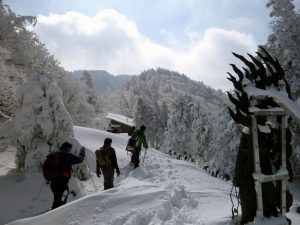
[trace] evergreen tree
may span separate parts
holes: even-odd
[[[191,154],[205,161],[209,161],[209,157],[210,149],[209,149],[212,139],[213,141],[213,121],[206,113],[202,112],[202,110],[201,106],[196,100],[193,104],[192,110],[193,114],[192,133],[192,150]]]
[[[169,149],[175,151],[179,154],[186,154],[187,152],[191,152],[192,127],[193,119],[193,114],[191,111],[192,97],[185,95],[179,95],[176,99],[171,105],[170,116],[168,122],[168,130],[167,134]]]
[[[152,146],[155,141],[155,133],[156,129],[154,123],[153,124],[155,113],[153,109],[149,103],[143,99],[142,98],[138,98],[137,103],[134,119],[135,123],[138,129],[141,125],[145,125],[147,128],[145,133],[148,141]]]
[[[131,116],[130,110],[129,103],[124,95],[125,94],[121,94],[120,99],[120,110],[122,115],[129,117]]]
[[[97,98],[95,94],[93,82],[90,74],[86,71],[85,71],[82,76],[81,81],[83,81],[86,87],[86,92],[85,90],[87,97],[87,102],[92,105],[95,106],[97,101]]]
[[[161,146],[165,146],[166,144],[166,138],[168,126],[169,113],[169,109],[166,102],[164,100],[161,105],[159,114],[160,116],[158,133],[158,137],[159,143],[160,144],[158,149],[160,149]]]
[[[270,16],[273,17],[273,21],[271,23],[271,33],[268,38],[268,43],[267,41],[266,47],[273,57],[276,57],[279,61],[284,70],[285,76],[288,81],[290,85],[293,99],[299,101],[300,97],[300,53],[299,49],[300,43],[300,14],[295,11],[295,7],[292,0],[283,0],[277,1],[273,0],[269,0],[267,5],[271,10]],[[292,121],[293,137],[292,142],[294,151],[292,161],[294,164],[294,169],[296,173],[300,174],[299,164],[300,158],[296,156],[300,154],[299,146],[298,137],[300,133],[300,129],[299,125]]]
[[[273,17],[273,21],[271,23],[271,33],[268,38],[266,46],[271,55],[279,60],[285,72],[286,77],[290,84],[292,92],[292,96],[296,99],[300,97],[300,53],[299,49],[300,43],[300,15],[294,11],[294,6],[291,0],[269,0],[267,5],[271,10],[270,16]]]
[[[159,149],[161,148],[159,147],[163,144],[165,127],[164,120],[165,115],[162,114],[165,112],[163,112],[161,107],[159,106],[157,102],[154,102],[154,106],[153,107],[154,111],[154,115],[153,120],[151,125],[153,128],[153,138],[152,143],[154,148]]]

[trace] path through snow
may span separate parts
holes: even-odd
[[[127,141],[127,137],[108,133],[92,129],[76,127],[75,134],[82,144],[93,151],[103,143],[104,138],[108,136],[113,139],[113,146],[116,150],[121,170],[121,176],[116,179],[116,187],[107,191],[103,191],[102,177],[100,180],[94,176],[94,181],[99,189],[98,193],[92,194],[73,201],[68,204],[50,212],[34,217],[13,222],[9,225],[51,225],[55,224],[80,225],[189,225],[218,225],[232,224],[231,215],[231,204],[229,195],[231,187],[231,182],[225,182],[219,179],[212,177],[191,163],[174,159],[154,149],[148,149],[145,162],[141,167],[134,170],[129,164],[130,158],[124,150]],[[92,179],[84,184],[89,193],[94,192],[93,188]],[[89,163],[93,168],[95,162],[94,153],[90,152],[88,155]],[[297,214],[292,213],[293,223],[296,224],[300,221]]]

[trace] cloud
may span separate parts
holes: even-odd
[[[256,28],[258,23],[252,19],[251,19],[247,17],[236,17],[238,18],[234,18],[227,21],[228,26],[233,28],[234,29],[243,30],[252,29]]]
[[[38,23],[35,29],[41,40],[67,70],[86,69],[102,69],[114,74],[137,74],[144,70],[151,68],[162,67],[180,72],[185,74],[193,79],[201,81],[215,88],[228,89],[231,84],[226,79],[226,73],[230,68],[227,64],[236,62],[231,53],[233,51],[241,54],[256,51],[256,44],[254,39],[251,35],[235,31],[218,28],[212,28],[205,30],[202,36],[195,32],[188,30],[185,35],[190,35],[191,39],[190,43],[180,46],[180,42],[174,42],[172,46],[165,46],[155,43],[140,33],[134,21],[131,20],[114,10],[106,9],[98,12],[95,16],[90,17],[78,12],[67,12],[64,14],[51,14],[48,16],[38,16]],[[167,31],[163,31],[163,33],[170,35]]]
[[[183,57],[185,66],[185,70],[193,79],[200,80],[209,85],[215,88],[227,89],[231,85],[226,78],[226,72],[231,70],[228,63],[234,63],[240,66],[240,62],[230,53],[235,52],[240,54],[244,54],[248,52],[253,53],[256,49],[256,44],[252,36],[234,31],[215,28],[207,29],[202,39],[196,44],[192,46],[189,51],[185,53],[187,57]]]

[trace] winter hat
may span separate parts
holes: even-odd
[[[60,150],[61,151],[69,152],[71,150],[72,146],[73,145],[68,142],[65,142],[61,145]]]
[[[146,126],[144,125],[143,124],[140,128],[141,131],[145,131],[146,130]]]

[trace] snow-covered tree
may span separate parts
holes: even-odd
[[[13,108],[15,101],[15,86],[11,80],[6,76],[8,71],[6,70],[8,69],[4,64],[4,63],[0,61],[0,74],[1,72],[0,81],[0,97],[1,95],[0,102],[0,110],[3,115],[10,116],[12,115]]]
[[[271,10],[270,16],[273,17],[273,21],[271,23],[271,33],[268,38],[266,46],[267,49],[273,57],[277,58],[281,64],[285,72],[286,77],[290,84],[292,92],[292,96],[296,99],[300,97],[300,53],[299,49],[300,43],[300,14],[295,12],[295,6],[293,5],[292,0],[269,0],[267,5]]]
[[[145,125],[147,128],[145,133],[148,141],[151,145],[153,144],[155,136],[155,129],[156,129],[153,123],[154,119],[155,112],[154,111],[150,104],[145,100],[141,98],[140,97],[137,101],[136,109],[134,119],[135,123],[138,129],[141,125]]]
[[[17,92],[17,108],[14,119],[14,125],[17,137],[18,149],[16,160],[16,163],[19,169],[29,169],[40,168],[46,156],[49,152],[58,150],[61,144],[62,143],[67,140],[70,142],[76,142],[73,138],[73,125],[72,120],[63,103],[62,98],[62,93],[61,89],[57,87],[56,82],[48,75],[41,74],[39,75],[32,75],[24,85],[20,86]],[[81,174],[87,175],[87,168],[82,167],[83,171]],[[76,151],[75,147],[72,151]]]
[[[124,95],[125,94],[121,94],[120,97],[120,110],[122,115],[129,117],[131,116],[129,103],[128,101]]]
[[[168,141],[169,149],[175,151],[179,154],[185,154],[192,151],[191,149],[192,129],[192,125],[194,117],[191,109],[193,101],[190,96],[183,95],[179,95],[173,103],[172,103],[170,111],[170,116],[168,122],[168,128],[167,137]]]
[[[223,108],[217,113],[216,118],[220,118],[216,120],[216,126],[214,130],[214,136],[211,141],[209,145],[209,152],[207,156],[206,160],[211,168],[218,169],[220,172],[220,174],[226,174],[232,177],[234,169],[234,165],[237,153],[237,150],[240,140],[241,127],[237,126],[231,118],[226,105],[224,104]]]
[[[200,104],[196,101],[192,105],[191,109],[193,113],[192,134],[191,142],[192,148],[190,154],[194,155],[193,156],[193,157],[202,159],[204,161],[208,161],[209,158],[208,155],[210,151],[209,147],[213,138],[213,120],[207,113],[203,112],[203,109],[202,109]]]
[[[166,144],[166,134],[168,123],[169,114],[169,110],[167,105],[165,101],[163,101],[162,104],[158,109],[159,109],[157,112],[157,122],[156,137],[157,149],[159,149]]]
[[[84,82],[86,89],[85,91],[87,96],[87,102],[92,105],[96,105],[97,99],[96,95],[95,94],[93,82],[90,74],[89,74],[86,70],[83,74],[81,79],[80,80]]]
[[[295,11],[295,7],[292,0],[280,0],[282,1],[269,0],[267,5],[271,10],[270,15],[273,19],[271,23],[271,32],[268,39],[266,46],[267,50],[271,53],[271,55],[277,58],[282,66],[285,72],[285,76],[289,83],[291,88],[292,98],[299,102],[300,96],[300,53],[299,49],[300,43],[300,14]],[[298,166],[300,159],[299,154],[300,156],[300,142],[298,138],[300,133],[300,126],[293,122],[292,128],[293,130],[293,135],[292,142],[294,151],[292,159],[294,166],[295,172],[299,174]]]
[[[28,29],[28,26],[35,26],[36,22],[36,17],[30,16],[21,16],[17,15],[11,10],[9,6],[3,4],[2,0],[0,2],[0,46],[1,46],[10,52],[10,57],[6,59],[6,64],[13,65],[24,71],[28,75],[34,73],[50,73],[52,68],[58,65],[58,63],[39,40],[36,34]]]
[[[29,16],[18,16],[11,10],[9,6],[4,5],[2,0],[0,0],[0,75],[0,89],[1,95],[0,106],[1,114],[12,116],[14,113],[14,106],[16,102],[16,88],[25,82],[27,78],[32,74],[47,74],[53,77],[57,82],[58,86],[62,89],[64,102],[71,115],[74,120],[75,124],[87,126],[93,124],[94,115],[88,102],[88,97],[82,87],[81,82],[76,80],[72,76],[59,66],[59,62],[53,57],[39,40],[36,34],[27,28],[29,25],[34,26],[37,18]],[[87,121],[86,123],[82,123],[82,121]]]
[[[164,139],[164,134],[165,128],[163,122],[163,117],[161,108],[156,101],[155,103],[154,101],[153,110],[153,117],[151,125],[151,129],[153,130],[153,134],[151,138],[152,138],[152,142],[151,142],[154,148],[159,149]]]
[[[62,69],[58,68],[52,75],[57,82],[58,86],[62,89],[63,93],[63,101],[66,108],[72,117],[74,125],[85,126],[93,126],[94,124],[95,115],[93,106],[87,102],[88,97],[87,97],[84,86],[81,82],[72,77],[69,73],[66,72]]]

